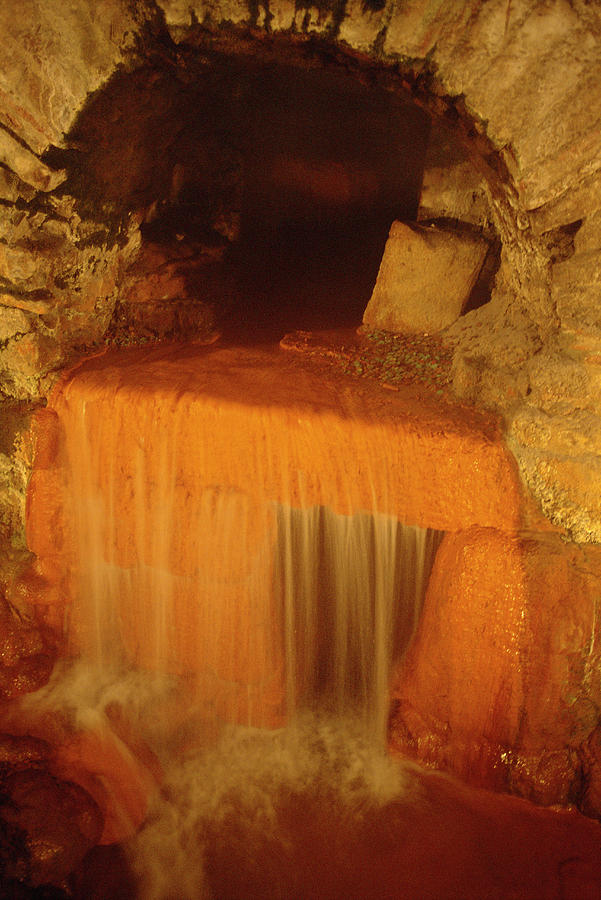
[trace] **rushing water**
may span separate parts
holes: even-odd
[[[344,413],[361,454],[354,472],[339,446],[340,466],[330,457],[327,470],[321,469],[334,424],[319,407],[283,409],[270,401],[264,383],[257,401],[222,399],[201,383],[192,391],[185,366],[176,378],[177,360],[168,371],[171,382],[154,384],[142,368],[129,373],[125,356],[122,371],[115,357],[107,368],[76,371],[56,401],[64,436],[64,483],[63,524],[72,597],[67,628],[72,648],[103,668],[129,664],[194,680],[197,696],[216,720],[274,726],[306,707],[362,716],[380,740],[385,734],[390,664],[405,648],[415,627],[438,540],[437,532],[402,525],[387,511],[386,480],[372,461],[373,427]],[[363,508],[350,496],[360,478],[363,499],[372,496],[372,508]]]
[[[377,513],[340,516],[323,507],[300,511],[288,507],[279,510],[279,589],[283,599],[286,672],[286,693],[291,711],[308,708],[340,715],[351,713],[362,718],[374,740],[385,738],[389,699],[389,679],[391,664],[407,646],[416,626],[434,553],[439,537],[437,532],[403,525],[391,517]]]
[[[598,895],[598,833],[566,816],[560,820],[512,800],[479,795],[386,756],[389,671],[414,633],[440,533],[400,524],[404,508],[413,522],[437,512],[425,495],[439,497],[439,523],[449,520],[445,494],[457,475],[455,455],[439,444],[440,431],[454,426],[436,418],[427,437],[424,413],[376,393],[362,397],[340,381],[330,383],[289,365],[228,352],[180,351],[115,354],[87,362],[60,387],[52,401],[62,430],[61,472],[51,474],[57,489],[43,565],[58,576],[61,594],[68,599],[64,632],[77,665],[57,670],[48,688],[24,699],[20,712],[29,733],[52,737],[59,776],[80,780],[107,813],[104,841],[125,840],[128,863],[138,884],[116,894],[146,900],[342,900],[348,898],[426,900],[499,900],[559,897],[589,898]],[[113,898],[115,891],[84,875],[79,897]],[[473,442],[468,445],[475,478],[481,468]],[[424,465],[410,468],[417,452]]]
[[[106,710],[118,700],[137,733],[156,756],[163,774],[147,822],[131,847],[144,898],[210,896],[204,859],[206,848],[241,833],[248,844],[278,841],[283,853],[281,810],[295,798],[305,806],[312,791],[353,817],[406,791],[405,771],[385,757],[390,669],[408,644],[417,622],[440,533],[402,525],[392,514],[378,510],[378,478],[367,452],[360,465],[364,496],[373,496],[373,509],[349,509],[349,486],[333,459],[334,485],[314,458],[310,439],[299,449],[289,419],[269,403],[244,409],[201,389],[190,391],[185,372],[169,388],[137,370],[132,377],[113,360],[111,369],[76,372],[55,400],[63,432],[65,566],[71,595],[66,627],[70,646],[98,675],[85,678],[78,715],[112,729]],[[303,429],[318,445],[331,437],[318,407],[304,412]],[[145,676],[124,676],[129,669],[147,673],[142,717],[132,698]],[[273,884],[270,897],[288,897],[290,886]],[[254,420],[251,436],[243,429],[247,418]],[[72,679],[69,704],[79,694]],[[315,500],[322,497],[343,513]]]

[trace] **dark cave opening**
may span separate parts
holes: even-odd
[[[294,58],[280,60],[215,52],[207,54],[191,53],[176,65],[146,66],[129,73],[118,73],[106,87],[89,101],[70,137],[69,149],[58,154],[71,174],[64,187],[78,198],[84,212],[120,217],[138,215],[144,247],[151,248],[150,277],[176,260],[186,304],[209,303],[224,335],[240,340],[279,337],[289,330],[357,326],[374,285],[391,221],[416,219],[431,120],[400,86],[394,91],[334,62],[325,65]],[[179,317],[180,332],[193,331],[194,321]]]

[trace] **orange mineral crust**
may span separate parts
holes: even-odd
[[[344,513],[361,509],[390,512],[406,523],[454,531],[476,524],[510,530],[520,526],[520,490],[513,463],[493,419],[465,407],[454,407],[408,388],[397,392],[385,391],[379,383],[354,379],[316,362],[271,349],[183,347],[111,352],[86,362],[57,391],[51,403],[61,417],[85,418],[86,429],[97,429],[96,437],[106,473],[143,455],[152,478],[165,479],[165,464],[175,468],[176,484],[202,479],[203,483],[243,488],[244,493],[301,506],[319,503]]]
[[[103,665],[118,632],[126,656],[144,666],[180,673],[202,672],[207,701],[219,716],[263,724],[276,721],[282,709],[284,671],[281,614],[274,588],[278,509],[326,506],[339,515],[365,511],[391,515],[405,524],[455,531],[477,525],[513,530],[520,524],[521,498],[514,467],[493,420],[466,408],[456,408],[415,389],[386,390],[377,382],[353,378],[320,361],[269,348],[181,346],[158,349],[113,351],[84,362],[67,376],[51,398],[51,409],[39,426],[59,430],[56,464],[49,465],[55,440],[46,435],[42,463],[32,476],[28,504],[28,540],[41,576],[49,580],[59,572],[60,592],[68,607],[66,625],[70,647],[96,656]]]
[[[594,731],[601,692],[597,673],[601,664],[601,635],[597,611],[601,561],[599,549],[563,543],[557,535],[512,535],[493,529],[472,528],[466,532],[446,535],[438,551],[416,637],[397,674],[393,694],[397,701],[392,733],[394,747],[433,764],[456,772],[471,781],[491,787],[515,790],[542,803],[567,802],[591,762],[589,742]]]

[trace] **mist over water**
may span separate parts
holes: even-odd
[[[336,858],[341,848],[360,846],[377,819],[398,811],[420,798],[411,763],[390,759],[381,743],[372,738],[361,715],[338,717],[310,711],[300,712],[281,729],[267,729],[228,724],[215,731],[204,710],[176,679],[133,670],[99,670],[87,660],[59,666],[46,688],[23,699],[20,715],[35,723],[53,715],[68,736],[93,738],[92,753],[111,751],[108,767],[100,765],[96,776],[110,800],[110,814],[121,826],[137,828],[123,846],[136,879],[139,900],[260,900],[320,895],[320,863],[313,860],[315,853],[323,852],[333,873],[350,860]],[[137,801],[144,803],[143,822],[127,821]],[[397,819],[385,825],[392,833]],[[317,879],[311,889],[306,880]]]
[[[276,900],[303,895],[305,874],[298,862],[298,825],[307,816],[315,828],[335,829],[344,823],[344,829],[359,833],[366,817],[393,800],[414,801],[416,793],[409,771],[376,749],[356,722],[305,714],[284,729],[271,731],[234,727],[225,731],[215,748],[194,752],[167,771],[162,789],[155,797],[146,823],[128,849],[140,883],[140,897],[156,900],[206,898],[221,900],[228,896],[244,898],[267,896]]]
[[[271,408],[247,410],[232,434],[237,408],[226,401],[187,392],[182,383],[175,391],[120,385],[114,372],[88,383],[85,370],[75,375],[55,404],[64,432],[65,545],[71,599],[66,626],[71,653],[81,659],[76,667],[58,674],[47,690],[31,703],[62,711],[75,731],[93,731],[126,760],[126,776],[140,785],[140,796],[128,802],[143,823],[126,847],[143,900],[242,900],[304,897],[303,878],[312,877],[298,843],[299,822],[308,847],[319,843],[319,823],[349,835],[359,833],[375,809],[414,797],[410,768],[385,756],[391,667],[406,649],[416,627],[440,534],[403,525],[377,509],[385,479],[366,462],[363,475],[374,498],[373,510],[343,513],[310,501],[314,493],[331,496],[339,483],[338,510],[351,506],[349,484],[340,474],[321,492],[319,465],[308,474],[297,461],[311,450],[297,446],[287,421]],[[309,437],[327,435],[332,424],[318,416]],[[109,793],[116,808],[120,805],[118,773]],[[117,821],[125,820],[132,810],[116,810]],[[244,437],[248,419],[256,430]]]

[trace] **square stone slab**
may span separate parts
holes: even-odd
[[[489,244],[484,238],[441,226],[409,224],[394,221],[391,227],[373,292],[364,314],[363,321],[366,327],[400,333],[434,333],[450,325],[459,317],[467,302],[484,262]]]

